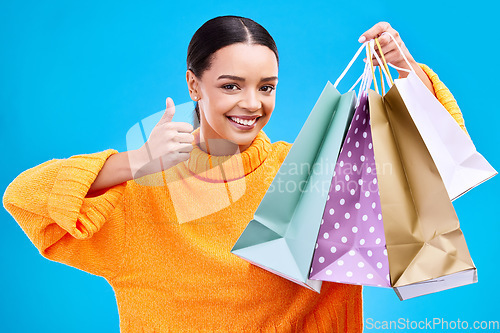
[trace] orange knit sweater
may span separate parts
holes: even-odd
[[[111,149],[97,153],[73,156],[67,159],[53,159],[23,172],[8,186],[3,199],[4,205],[44,257],[106,278],[115,292],[119,311],[121,332],[360,332],[362,328],[362,299],[360,286],[324,282],[319,294],[255,266],[229,252],[252,216],[292,145],[282,141],[272,143],[262,130],[248,149],[233,157],[209,156],[196,145],[189,159],[166,171],[114,186],[97,197],[86,197],[87,191],[108,157],[118,151]],[[461,114],[448,90],[442,87],[438,97],[459,121]],[[441,84],[436,76],[430,76],[435,86]],[[199,128],[193,133],[199,139]]]

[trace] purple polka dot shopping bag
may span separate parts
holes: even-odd
[[[370,125],[370,120],[367,105],[367,95],[364,93],[356,110],[335,168],[332,183],[325,207],[311,270],[310,278],[337,282],[390,287],[389,268],[377,179],[377,174]]]

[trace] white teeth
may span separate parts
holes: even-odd
[[[255,123],[257,118],[256,118],[252,120],[246,120],[234,117],[230,117],[230,119],[240,124],[247,125],[245,126],[250,126],[254,124]]]

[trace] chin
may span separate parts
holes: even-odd
[[[254,140],[257,136],[260,130],[260,128],[254,128],[253,130],[249,131],[241,132],[243,131],[236,131],[232,130],[228,132],[225,133],[228,135],[224,136],[231,142],[240,146],[250,145]]]
[[[258,131],[256,131],[252,133],[246,133],[234,135],[229,136],[229,141],[240,146],[246,145],[250,145],[253,142],[257,135]]]

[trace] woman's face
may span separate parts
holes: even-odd
[[[270,119],[275,103],[275,91],[278,81],[278,66],[276,57],[273,51],[266,46],[237,43],[220,49],[214,54],[210,67],[198,79],[188,70],[188,85],[190,80],[189,73],[196,82],[193,86],[193,94],[199,98],[200,118],[200,142],[208,142],[209,152],[213,155],[228,155],[235,152],[235,143],[241,152],[248,148],[258,133]]]

